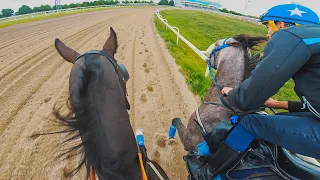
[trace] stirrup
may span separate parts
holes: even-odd
[[[199,157],[194,154],[190,156],[190,152],[187,156],[183,157],[186,162],[189,175],[188,179],[191,180],[209,180],[213,178],[226,169],[231,167],[231,165],[237,164],[246,154],[248,150],[247,150],[243,152],[236,151],[231,148],[225,144],[223,144],[218,150],[217,152],[210,157],[210,159],[205,162],[202,162],[199,158]]]

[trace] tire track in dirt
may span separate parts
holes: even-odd
[[[19,71],[15,73],[10,76],[10,75],[4,76],[9,79],[3,79],[0,83],[0,96],[1,97],[0,104],[2,101],[6,101],[6,94],[7,90],[14,89],[20,89],[16,87],[13,85],[19,84],[19,82],[23,80],[24,81],[27,73],[29,72],[33,72],[33,69],[37,68],[40,69],[42,68],[38,66],[42,66],[47,65],[45,61],[52,58],[53,57],[48,56],[48,54],[53,54],[57,54],[55,49],[50,46],[47,48],[48,52],[42,52],[43,56],[38,57],[37,58],[38,54],[33,57],[37,57],[32,59],[31,58],[23,62],[29,62],[27,63],[33,66],[31,66],[29,70],[28,67],[24,67],[20,65],[15,66],[16,68],[20,67],[20,71]],[[78,42],[81,38],[79,40],[78,36],[82,37],[85,33],[86,34],[94,29],[99,29],[100,31],[92,36],[87,38],[83,41],[81,42],[83,46],[88,40],[105,31],[105,23],[107,22],[109,23],[116,20],[114,18],[109,21],[107,21],[103,23],[104,24],[100,23],[95,24],[95,26],[88,28],[85,29],[76,33],[70,37],[66,38],[66,43],[71,40],[72,43],[75,43],[72,41],[77,40]],[[0,134],[1,136],[3,130],[10,121],[10,119],[13,117],[9,117],[7,121],[2,121],[2,125],[0,122]],[[20,104],[16,107],[13,109],[19,110],[20,108],[25,102],[31,94],[27,95],[24,95],[25,99],[25,101],[20,101]],[[13,111],[11,116],[13,116],[19,111]],[[24,71],[28,71],[21,75],[16,75],[21,73]],[[10,85],[6,87],[7,86],[4,85],[9,83]],[[28,61],[35,60],[35,62],[30,62]],[[9,94],[15,94],[14,92],[13,92]],[[77,46],[74,47],[77,49]],[[11,72],[13,71],[9,71],[7,72]],[[8,110],[6,113],[8,114]],[[21,82],[20,85],[22,85]],[[41,62],[36,62],[39,61]],[[61,61],[60,64],[62,63]],[[1,89],[4,88],[6,89]],[[11,97],[10,95],[8,96]]]
[[[76,37],[84,35],[89,33],[94,30],[95,26],[98,26],[98,28],[102,27],[106,22],[105,21],[101,21],[97,23],[96,23],[91,26],[89,26],[76,32],[77,33],[70,34],[69,32],[69,36],[66,37],[65,40],[69,40],[71,38],[72,40],[76,39]],[[19,62],[23,64],[12,64],[9,62],[6,63],[8,64],[1,64],[0,69],[0,71],[7,67],[9,65],[13,66],[14,67],[19,67],[28,61],[28,62],[34,58],[33,56],[32,56],[27,59],[24,54],[16,59],[25,59],[25,61]],[[110,22],[115,21],[119,18],[126,15],[121,15],[119,16],[113,17],[106,21]],[[47,50],[45,49],[41,49],[36,53],[33,51],[28,51],[29,53],[27,54],[38,54],[42,52],[43,50]],[[7,69],[6,71],[10,72],[15,69],[13,69],[9,71]],[[0,81],[2,77],[3,76],[0,76]],[[101,27],[101,25],[98,25],[102,23],[103,23]],[[40,44],[39,47],[41,47]],[[30,37],[32,37],[31,35]]]
[[[79,42],[74,42],[73,41],[68,43],[67,41],[67,44],[70,44],[70,46],[75,47],[77,49],[82,46],[86,44],[88,44],[88,40],[93,38],[99,34],[100,34],[104,31],[105,31],[104,25],[102,25],[98,32],[99,33],[94,33],[93,36],[86,37],[85,39],[81,41],[81,44],[79,40],[80,39],[78,39]],[[17,78],[18,80],[16,81],[22,80],[20,79],[24,80],[25,76],[27,74],[22,74],[21,76]],[[58,56],[55,49],[52,50],[54,51],[50,52],[51,55],[52,52],[53,54],[54,55],[56,56],[54,58]],[[37,66],[36,64],[35,66],[33,66],[31,70],[28,70],[28,72],[29,72],[35,69],[35,68],[42,69],[38,67]],[[51,59],[54,57],[50,58],[46,57],[48,58],[46,59]],[[17,84],[19,82],[16,82],[13,84]],[[94,27],[94,29],[99,29],[95,27]],[[76,44],[77,43],[77,46],[73,46]],[[48,52],[44,54],[49,54]],[[62,61],[59,63],[63,63],[63,61]],[[11,87],[10,85],[7,89]],[[43,58],[39,58],[37,59],[41,59]],[[19,88],[15,88],[13,89],[17,89]],[[20,109],[19,107],[16,109]],[[45,82],[44,80],[43,82]],[[1,98],[1,94],[0,96]],[[27,98],[26,99],[27,101]]]
[[[179,143],[169,145],[166,133],[173,117],[189,116],[196,104],[193,96],[187,88],[182,77],[161,40],[156,38],[152,17],[156,8],[145,8],[119,9],[84,14],[41,21],[14,26],[0,30],[1,37],[2,45],[11,44],[0,50],[0,175],[0,179],[66,179],[65,174],[76,166],[81,156],[67,160],[54,158],[63,151],[57,145],[67,138],[62,134],[46,136],[29,137],[36,133],[50,132],[62,130],[54,121],[55,119],[52,114],[52,108],[64,105],[68,97],[68,79],[70,72],[71,64],[65,63],[55,50],[53,44],[54,38],[58,37],[68,45],[81,53],[91,49],[100,49],[108,36],[111,25],[117,33],[119,47],[116,59],[127,66],[131,77],[128,83],[129,99],[132,107],[131,112],[131,121],[134,128],[140,127],[144,130],[149,157],[157,161],[167,172],[171,179],[186,179],[185,165],[182,159],[184,152]],[[71,179],[84,179],[86,169],[82,168],[79,174]]]
[[[2,121],[0,124],[0,136],[2,133],[4,128],[6,128],[6,124],[10,123],[13,116],[18,112],[20,108],[29,98],[33,94],[39,89],[43,82],[47,80],[54,71],[54,70],[60,66],[64,63],[63,61],[59,62],[59,61],[53,64],[50,64],[54,62],[49,60],[57,56],[56,50],[52,46],[49,48],[51,52],[46,52],[44,56],[35,58],[34,57],[35,61],[30,68],[26,68],[21,70],[26,70],[26,72],[15,78],[17,79],[5,89],[2,89],[2,93],[0,95],[1,99],[0,100],[0,104],[4,104],[5,101],[9,98],[11,98],[12,94],[17,94],[16,91],[20,89],[24,89],[26,85],[26,81],[32,81],[32,85],[34,86],[34,81],[40,83],[28,94],[22,94],[20,98],[21,99],[23,98],[18,105],[13,107],[14,111],[11,113],[6,112],[7,116],[2,114],[0,116],[4,117],[8,121]],[[34,80],[35,74],[45,74],[38,71],[35,69],[45,69],[45,66],[52,66],[51,71],[47,72],[46,77],[38,81]],[[77,38],[78,33],[77,35],[73,37],[83,45],[90,39],[91,39],[98,34],[94,34],[86,38],[81,42],[81,38]],[[95,28],[100,29],[99,34],[104,30],[103,25]],[[3,81],[5,84],[9,82]],[[74,42],[70,44],[75,44]]]
[[[134,95],[135,93],[134,87],[135,85],[135,73],[136,75],[135,64],[136,60],[135,59],[135,53],[136,49],[134,44],[137,40],[137,36],[141,22],[144,20],[142,19],[141,19],[138,24],[135,31],[133,39],[132,58],[130,65],[131,72],[133,75],[131,80],[129,84],[128,82],[128,86],[132,88],[129,89],[132,91],[127,93]],[[135,116],[135,105],[134,96],[129,96],[131,108],[130,113],[130,119],[132,127],[134,128]]]
[[[185,81],[181,74],[179,73],[174,61],[165,48],[164,43],[155,36],[155,31],[153,23],[153,16],[148,16],[143,22],[139,28],[138,38],[135,42],[134,66],[135,72],[134,71],[135,79],[133,89],[130,95],[134,104],[134,121],[132,125],[136,128],[142,128],[145,134],[146,144],[150,157],[157,162],[161,164],[171,179],[186,179],[186,171],[184,162],[182,157],[185,153],[179,141],[170,145],[167,134],[171,121],[175,117],[180,117],[185,121],[184,119],[188,119],[189,115],[196,107],[196,100],[185,85]]]

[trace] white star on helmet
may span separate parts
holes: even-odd
[[[297,7],[293,10],[287,10],[291,12],[290,16],[297,15],[301,17],[302,17],[302,13],[306,13],[308,12],[300,11]]]

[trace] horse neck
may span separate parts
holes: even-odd
[[[229,61],[223,60],[222,59],[223,64],[222,62],[218,67],[218,69],[215,76],[216,81],[222,86],[225,87],[229,87],[234,88],[238,86],[243,80],[245,67],[245,63],[243,54],[240,54],[242,55],[231,57],[227,57]],[[213,102],[218,101],[220,96],[221,96],[221,92],[219,88],[218,88],[212,83],[205,98],[204,97],[204,101],[209,101]]]

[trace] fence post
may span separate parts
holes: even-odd
[[[179,32],[179,28],[177,27],[172,27],[172,28],[177,30],[178,34],[181,34]],[[179,41],[179,36],[177,34],[177,46]]]
[[[177,43],[178,45],[179,38],[186,43],[187,47],[188,46],[206,62],[207,57],[206,57],[204,53],[198,49],[186,39],[181,35],[178,28],[177,27],[173,27],[169,25],[167,20],[162,18],[162,17],[159,12],[159,10],[157,10],[156,13],[157,16],[160,20],[161,21],[166,25],[166,30],[168,26],[169,28],[169,29],[173,31],[177,36]],[[209,72],[209,68],[207,66],[207,69],[205,75],[206,76],[208,76]],[[177,31],[175,30],[176,28],[177,30]]]

